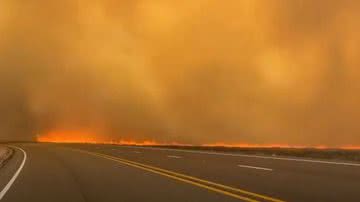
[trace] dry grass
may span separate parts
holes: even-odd
[[[0,168],[4,166],[7,161],[12,157],[13,153],[13,149],[9,148],[10,147],[2,146],[0,144]]]

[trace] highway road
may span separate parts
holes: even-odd
[[[245,201],[249,202],[266,201],[276,202],[285,201],[305,202],[360,201],[360,164],[293,158],[287,158],[268,156],[258,156],[234,154],[153,148],[87,144],[48,144],[26,143],[13,145],[15,152],[13,156],[4,167],[0,169],[0,202],[73,202],[89,201],[94,202],[120,201],[129,202],[146,201],[163,202],[197,202],[201,201],[210,202],[224,202]]]

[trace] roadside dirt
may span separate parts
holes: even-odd
[[[6,163],[11,157],[13,153],[13,149],[10,148],[5,146],[0,145],[0,168],[4,166]]]

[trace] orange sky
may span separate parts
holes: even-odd
[[[360,145],[360,126],[357,122],[360,117],[360,68],[360,13],[360,3],[350,0],[336,1],[285,0],[230,0],[225,2],[217,0],[175,1],[157,0],[68,0],[58,1],[36,0],[28,2],[17,0],[1,0],[0,5],[0,73],[0,139],[12,140],[35,139],[41,135],[63,131],[81,131],[85,134],[97,134],[97,140],[107,139],[145,142],[192,144],[202,145],[223,143],[229,145],[295,145],[336,147]]]

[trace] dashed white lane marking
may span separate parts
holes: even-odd
[[[181,159],[183,157],[171,155],[166,156],[169,158]]]
[[[22,149],[18,147],[12,146],[10,146],[19,150],[23,153],[23,160],[20,166],[17,170],[13,176],[4,188],[0,193],[0,200],[2,200],[5,195],[11,187],[19,175],[24,166],[27,159],[27,155],[25,151]]]
[[[142,152],[136,151],[133,152],[139,154]]]
[[[238,165],[238,167],[245,168],[254,169],[268,171],[273,171],[273,169],[260,167],[251,166],[245,165]]]

